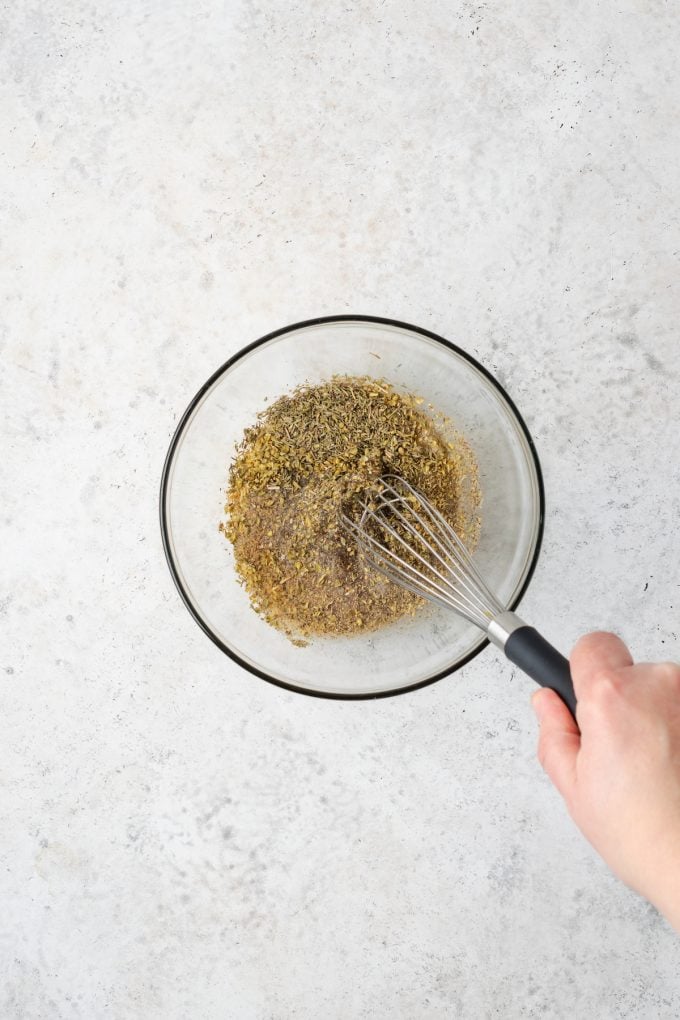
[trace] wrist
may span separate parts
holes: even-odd
[[[677,933],[680,934],[680,900],[676,899],[673,903],[666,898],[665,900],[652,901],[659,911]]]
[[[666,896],[661,899],[655,904],[659,910],[675,930],[680,934],[680,891],[676,889],[674,896]]]
[[[648,897],[676,931],[680,934],[680,844],[676,852],[671,854],[665,866],[659,869],[655,877],[653,893]]]

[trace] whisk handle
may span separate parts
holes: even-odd
[[[505,642],[504,651],[508,659],[516,665],[540,685],[555,690],[575,717],[576,707],[576,699],[568,660],[543,638],[539,632],[531,626],[523,625],[512,631]]]

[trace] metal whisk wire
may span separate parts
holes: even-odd
[[[575,717],[576,700],[568,661],[533,628],[512,611],[506,609],[488,587],[462,541],[440,512],[404,479],[395,475],[385,475],[378,480],[378,488],[362,501],[359,521],[343,514],[344,527],[354,538],[365,561],[393,582],[431,602],[453,610],[484,631],[492,642],[505,652],[509,659],[540,684],[556,691]]]
[[[354,536],[366,561],[390,579],[425,599],[456,611],[474,624],[486,629],[492,619],[502,613],[504,608],[489,589],[460,538],[438,510],[427,501],[407,482],[398,476],[388,475],[380,479],[380,489],[361,504],[362,514],[358,522],[344,516],[345,526]]]

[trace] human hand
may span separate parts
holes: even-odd
[[[680,666],[672,663],[634,664],[627,648],[614,634],[596,632],[580,638],[571,655],[570,664],[577,701],[577,727],[567,708],[554,692],[544,687],[535,693],[532,700],[540,725],[538,758],[565,801],[572,819],[617,876],[655,905],[680,932]]]

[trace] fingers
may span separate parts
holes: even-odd
[[[573,794],[576,780],[576,761],[580,745],[580,735],[577,725],[566,706],[555,692],[544,687],[535,693],[531,700],[540,725],[538,756],[540,763],[562,796],[569,802]]]
[[[614,633],[604,632],[593,632],[582,637],[576,644],[570,656],[570,664],[576,696],[579,701],[586,697],[592,681],[605,672],[629,667],[634,663],[627,647]]]

